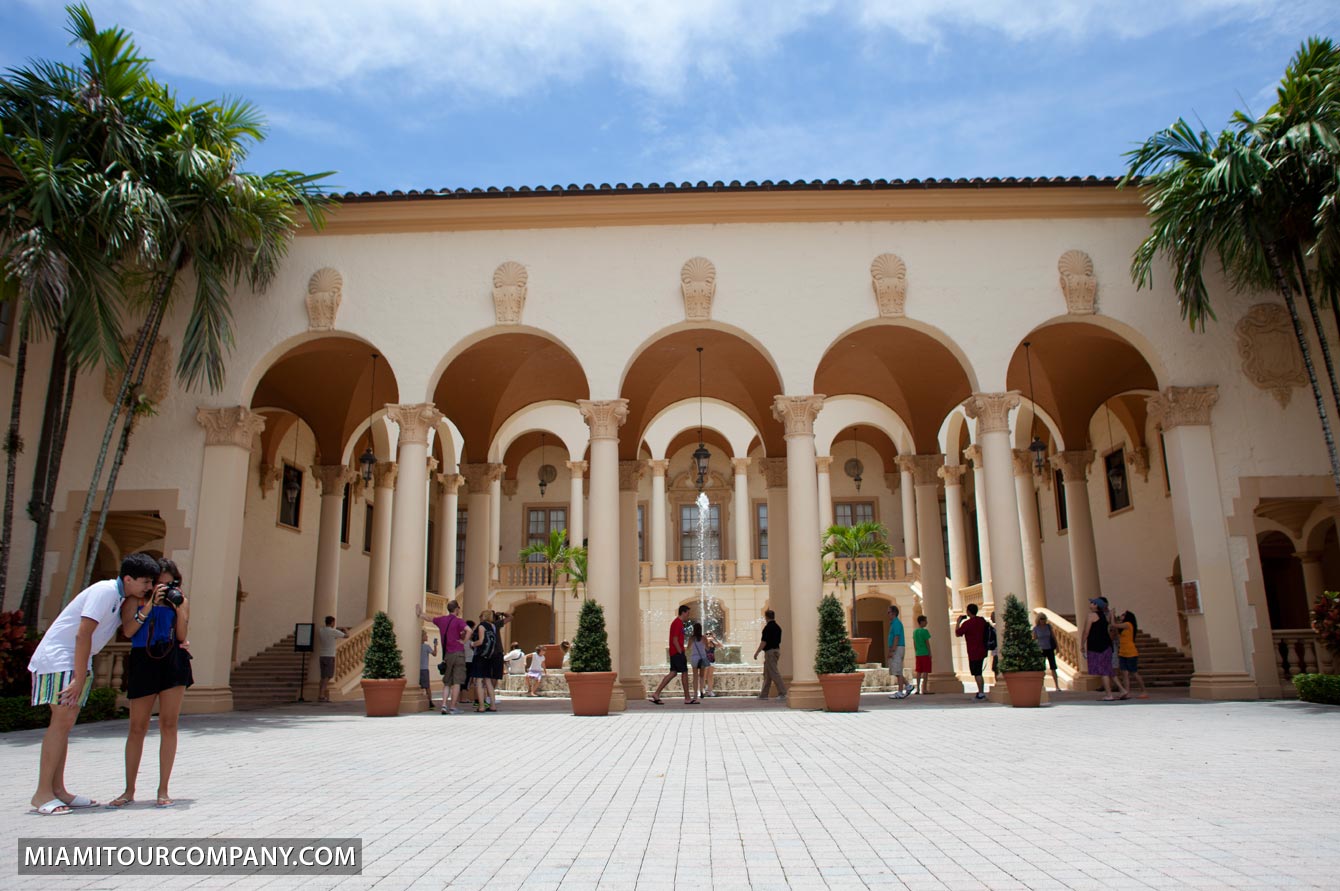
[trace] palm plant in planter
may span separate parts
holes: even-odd
[[[611,694],[617,675],[612,668],[603,608],[598,602],[588,599],[583,602],[579,616],[578,629],[572,644],[570,659],[571,670],[565,673],[570,692],[574,716],[603,716],[609,713]]]
[[[367,717],[397,716],[405,684],[402,653],[397,644],[392,622],[385,612],[379,611],[374,617],[369,645],[365,653],[362,686]]]
[[[556,591],[561,575],[571,578],[577,552],[581,551],[584,568],[585,548],[568,546],[566,529],[550,530],[548,539],[531,544],[519,551],[519,559],[524,563],[542,564],[546,567],[551,589],[551,612],[548,644],[545,654],[546,665],[561,666],[562,652],[556,637]]]
[[[823,689],[826,709],[830,711],[858,711],[860,690],[864,675],[857,671],[856,655],[846,631],[842,605],[836,596],[830,594],[823,597],[818,607],[819,614],[818,637],[814,668]]]
[[[891,552],[887,540],[888,530],[883,524],[865,520],[852,526],[832,525],[824,532],[821,556],[828,558],[832,564],[830,575],[849,586],[851,605],[851,630],[853,634],[852,645],[856,651],[858,663],[865,662],[872,639],[854,636],[857,617],[856,583],[857,578],[856,561],[861,558],[886,556]]]
[[[1038,707],[1041,702],[1045,662],[1030,627],[1028,611],[1016,596],[1012,594],[1006,598],[1004,625],[1004,640],[999,662],[999,670],[1004,674],[1012,706],[1017,707]]]

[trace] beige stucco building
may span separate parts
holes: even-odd
[[[98,557],[100,571],[141,547],[175,558],[193,602],[194,710],[231,709],[233,669],[328,612],[356,631],[340,652],[338,688],[352,696],[371,614],[388,610],[414,673],[419,631],[415,605],[435,611],[457,590],[470,617],[489,605],[515,614],[511,637],[529,648],[548,636],[550,588],[544,570],[518,560],[520,548],[555,527],[590,545],[589,595],[605,605],[622,696],[642,696],[641,666],[663,665],[666,627],[678,604],[699,599],[692,457],[700,435],[711,456],[705,489],[712,505],[708,573],[726,635],[748,662],[769,606],[786,629],[784,663],[794,707],[820,702],[812,661],[821,588],[820,529],[870,517],[888,526],[895,556],[861,566],[856,627],[881,655],[886,602],[929,617],[939,689],[957,689],[952,621],[968,602],[998,603],[1014,592],[1063,628],[1098,593],[1139,616],[1142,630],[1193,661],[1192,695],[1229,698],[1279,697],[1286,674],[1322,658],[1304,625],[1307,598],[1340,582],[1332,488],[1314,406],[1283,310],[1272,295],[1244,296],[1216,287],[1217,322],[1194,334],[1180,318],[1167,274],[1139,293],[1129,278],[1130,256],[1148,228],[1137,192],[1094,180],[732,184],[346,196],[325,231],[298,236],[280,278],[263,294],[235,294],[236,344],[221,393],[184,392],[168,375],[185,316],[185,299],[165,326],[155,415],[139,425]],[[77,519],[108,407],[102,374],[81,380],[48,545],[43,623],[59,609]],[[23,431],[36,440],[49,344],[31,348]],[[19,510],[6,607],[18,606],[34,527]],[[572,636],[579,599],[560,584],[556,636]],[[1063,634],[1064,677],[1084,685],[1072,634]],[[358,459],[370,447],[377,462],[365,484]],[[14,364],[2,359],[0,385],[9,391]],[[31,479],[31,454],[23,454],[18,479]]]

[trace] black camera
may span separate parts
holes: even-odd
[[[170,583],[161,593],[161,598],[163,602],[175,608],[181,606],[184,601],[184,596],[180,586],[175,583]]]

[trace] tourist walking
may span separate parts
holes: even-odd
[[[1091,607],[1081,639],[1088,673],[1102,679],[1104,695],[1100,701],[1114,701],[1117,697],[1113,695],[1114,685],[1119,694],[1127,693],[1120,683],[1114,679],[1113,633],[1110,624],[1108,603],[1105,597],[1098,597],[1090,600]]]
[[[903,699],[909,695],[910,689],[904,674],[904,663],[906,644],[904,625],[899,617],[900,609],[895,603],[888,606],[889,629],[886,645],[887,653],[886,657],[889,674],[895,682],[895,691],[888,697],[892,699]]]
[[[986,699],[983,675],[983,666],[988,652],[987,645],[987,630],[990,626],[979,614],[979,606],[975,603],[968,603],[967,614],[958,618],[955,629],[955,635],[964,639],[969,665],[969,670],[976,682],[977,690],[974,698],[979,701]]]
[[[530,658],[530,662],[526,674],[526,696],[539,696],[545,673],[545,666],[543,645],[537,644],[535,649]]]
[[[125,755],[125,787],[121,795],[109,802],[107,807],[120,808],[133,802],[144,744],[156,701],[159,714],[159,782],[156,800],[158,809],[174,806],[168,789],[178,743],[178,722],[185,691],[193,684],[188,635],[190,604],[182,592],[180,571],[172,560],[162,560],[154,590],[143,598],[127,598],[121,608],[123,634],[132,639],[127,670],[127,692],[130,714]]]
[[[476,713],[494,710],[494,654],[497,647],[497,633],[493,621],[494,615],[491,610],[485,609],[480,614],[480,618],[474,629],[471,639],[473,654],[470,673],[473,681],[476,709]]]
[[[932,670],[932,662],[930,645],[931,635],[927,627],[928,621],[924,614],[917,616],[917,627],[913,632],[913,642],[915,662],[915,692],[924,696],[927,692],[925,688],[927,679]]]
[[[721,646],[720,642],[711,631],[707,631],[705,636],[708,665],[705,671],[706,697],[716,697],[714,686],[715,665],[717,648]]]
[[[36,647],[27,668],[31,674],[32,706],[51,705],[50,721],[41,745],[38,783],[31,801],[36,814],[45,816],[70,814],[73,809],[92,807],[99,803],[86,796],[69,793],[64,781],[69,735],[92,687],[92,659],[114,636],[121,624],[120,615],[124,599],[140,599],[154,587],[159,573],[159,561],[145,553],[133,553],[122,560],[118,578],[98,582],[80,592],[59,614]]]
[[[775,612],[770,609],[765,611],[766,624],[763,629],[760,642],[752,657],[757,659],[761,651],[763,655],[763,673],[762,686],[758,698],[762,700],[768,700],[771,686],[775,684],[779,700],[786,698],[786,691],[779,668],[780,648],[782,637],[782,629],[775,620]]]
[[[467,681],[466,640],[471,630],[467,622],[460,617],[460,603],[454,599],[448,602],[446,615],[433,618],[432,622],[437,627],[441,644],[442,660],[439,665],[443,680],[443,698],[440,709],[443,714],[457,714],[462,689]],[[421,607],[415,611],[422,617]]]
[[[1124,612],[1120,618],[1112,624],[1113,630],[1118,634],[1117,655],[1118,667],[1121,673],[1121,683],[1125,690],[1120,699],[1128,699],[1132,690],[1132,680],[1139,682],[1140,690],[1138,698],[1145,699],[1149,698],[1145,683],[1139,672],[1139,653],[1134,639],[1138,631],[1138,624],[1134,613],[1128,610]]]
[[[438,652],[438,643],[436,639],[429,643],[427,630],[421,630],[419,685],[425,692],[427,697],[428,709],[432,709],[434,705],[430,682],[430,658],[436,656]]]
[[[695,698],[703,698],[706,694],[706,674],[711,665],[708,655],[707,646],[702,624],[698,622],[693,622],[693,638],[689,651],[689,659],[694,675],[694,688]]]
[[[689,618],[690,606],[681,604],[676,618],[671,622],[668,638],[669,660],[669,671],[662,679],[653,694],[649,697],[649,701],[658,705],[664,704],[659,696],[663,690],[677,675],[680,679],[686,705],[698,704],[700,700],[690,695],[686,646],[692,635],[693,624]]]
[[[1057,673],[1057,661],[1056,656],[1057,642],[1054,628],[1050,624],[1046,615],[1038,612],[1033,633],[1036,642],[1051,672],[1056,690],[1060,691],[1059,677]]]
[[[336,654],[339,640],[347,638],[347,630],[335,627],[335,616],[325,616],[323,627],[317,630],[319,667],[320,675],[317,702],[330,702],[329,693],[329,684],[334,675]]]

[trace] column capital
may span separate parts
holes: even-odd
[[[426,460],[426,465],[430,478],[434,475],[439,466],[439,462],[437,458],[431,455],[429,455]]]
[[[1321,551],[1315,550],[1295,552],[1293,556],[1298,559],[1301,563],[1306,564],[1319,563],[1323,556]]]
[[[398,474],[398,463],[393,462],[379,462],[374,466],[373,473],[374,488],[394,488]]]
[[[963,402],[963,406],[968,417],[978,421],[978,434],[1009,431],[1009,412],[1021,403],[1019,390],[995,393],[975,393]]]
[[[1012,454],[1014,474],[1017,477],[1031,477],[1034,472],[1034,460],[1033,453],[1027,449],[1012,449]]]
[[[760,459],[760,468],[764,474],[765,488],[787,488],[787,463],[785,458],[765,458]]]
[[[258,468],[259,476],[259,483],[263,499],[271,492],[282,477],[282,467],[272,465],[265,463],[261,463]]]
[[[590,428],[592,440],[617,440],[619,427],[625,422],[628,416],[628,399],[620,399],[602,401],[578,400],[578,406],[582,416]]]
[[[202,407],[197,408],[196,421],[206,430],[206,446],[234,446],[249,451],[254,437],[262,432],[265,426],[265,420],[263,416],[241,406],[214,409]]]
[[[343,494],[343,486],[354,478],[353,470],[346,465],[311,465],[310,470],[319,485],[323,495]]]
[[[1147,400],[1149,413],[1165,432],[1180,426],[1209,426],[1211,412],[1218,400],[1218,389],[1216,385],[1198,387],[1169,387]]]
[[[805,435],[812,436],[814,421],[823,406],[825,396],[824,395],[792,396],[781,395],[775,396],[772,412],[775,419],[784,424],[785,436]]]
[[[1057,453],[1051,457],[1052,465],[1062,471],[1063,481],[1068,482],[1082,482],[1088,480],[1088,469],[1095,459],[1096,453],[1092,450],[1068,450]]]
[[[459,467],[460,472],[465,481],[469,494],[485,494],[489,493],[492,482],[502,479],[505,468],[504,464],[484,463],[477,464],[464,464]]]
[[[901,484],[901,472],[894,472],[886,472],[884,475],[886,485],[891,492],[897,492]]]
[[[566,461],[565,464],[571,475],[575,477],[581,477],[589,470],[589,465],[587,461]]]
[[[937,469],[937,473],[942,480],[944,480],[946,487],[961,486],[963,477],[968,469],[966,465],[959,464],[953,465],[945,464]]]
[[[974,469],[979,469],[983,467],[983,453],[980,445],[974,444],[963,450],[963,456],[974,465]]]
[[[464,480],[461,474],[457,473],[439,473],[435,477],[438,487],[439,494],[447,495],[456,493],[458,489]]]
[[[907,474],[911,475],[915,473],[915,455],[907,454],[900,454],[895,457],[895,465],[898,467],[900,474]]]
[[[515,479],[502,479],[501,484],[501,494],[509,498],[515,496],[519,489],[519,480]]]
[[[639,460],[619,461],[619,491],[636,491],[639,483],[646,469],[645,462]]]
[[[818,473],[826,474],[830,473],[833,460],[832,456],[818,456],[816,459],[816,468]]]
[[[426,444],[429,430],[443,418],[442,413],[431,403],[420,403],[416,404],[391,404],[386,406],[387,418],[399,426],[399,442],[403,444]]]
[[[652,473],[653,477],[665,477],[668,471],[670,462],[665,459],[652,459],[647,462]]]
[[[942,479],[938,471],[945,466],[943,454],[922,454],[909,456],[915,486],[939,486]]]
[[[731,458],[731,464],[735,475],[747,475],[748,469],[752,459],[745,457],[743,458]]]

